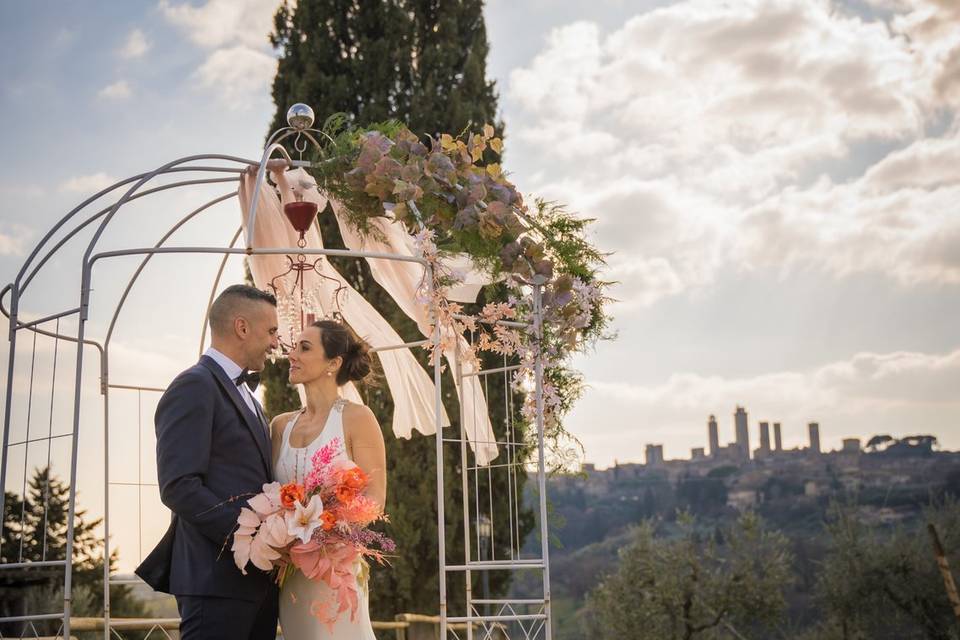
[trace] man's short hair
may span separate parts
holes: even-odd
[[[210,309],[208,320],[212,332],[221,335],[228,333],[235,317],[241,313],[243,309],[254,302],[265,302],[275,307],[277,303],[275,296],[269,293],[245,284],[236,284],[228,287],[216,297]]]

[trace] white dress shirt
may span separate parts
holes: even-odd
[[[204,354],[212,359],[223,369],[227,376],[232,382],[243,373],[243,368],[217,349],[210,347]],[[259,404],[246,384],[239,384],[237,388],[252,414],[258,418],[258,421],[263,414],[259,406]]]

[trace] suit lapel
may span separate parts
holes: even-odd
[[[209,357],[203,355],[200,362],[212,372],[227,395],[231,399],[243,418],[244,422],[250,431],[257,445],[269,477],[271,474],[271,445],[266,435],[266,428],[259,415],[254,415],[242,397],[234,381],[229,379],[221,367]]]

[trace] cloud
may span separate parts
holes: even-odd
[[[805,446],[805,424],[819,420],[826,445],[837,446],[841,438],[855,434],[932,432],[943,436],[946,446],[959,444],[951,428],[960,414],[960,403],[955,390],[960,387],[960,349],[945,353],[924,353],[904,351],[887,353],[864,352],[808,370],[786,370],[745,377],[729,377],[684,373],[673,374],[661,384],[641,385],[611,380],[591,380],[586,396],[571,418],[571,427],[583,439],[594,460],[607,460],[632,450],[637,456],[643,443],[664,442],[673,456],[687,456],[686,443],[706,443],[706,417],[716,414],[721,428],[721,443],[733,440],[732,419],[727,417],[737,404],[745,405],[750,415],[751,437],[755,443],[754,425],[761,420],[783,422],[788,446]],[[617,425],[610,433],[603,431],[602,424]],[[627,425],[621,416],[631,416]]]
[[[712,284],[715,274],[728,265],[746,271],[771,268],[785,275],[799,268],[822,269],[838,277],[865,271],[879,272],[902,282],[960,282],[960,188],[955,168],[960,149],[956,127],[934,139],[925,133],[955,116],[954,94],[960,95],[960,29],[954,29],[960,12],[942,11],[945,0],[885,3],[892,13],[887,21],[857,18],[826,0],[759,0],[737,3],[690,0],[637,15],[608,35],[588,21],[553,29],[539,55],[511,73],[507,98],[518,107],[512,134],[533,149],[531,164],[550,179],[537,185],[538,191],[596,219],[600,245],[620,252],[611,262],[611,277],[623,281],[620,297],[644,304]],[[872,152],[862,176],[834,180],[829,170],[848,162],[856,147],[885,148],[887,156]]]
[[[268,87],[276,72],[277,62],[271,55],[240,46],[214,51],[193,75],[203,87],[218,91],[222,100],[232,108],[245,108],[250,97],[264,91]]]
[[[950,284],[960,283],[960,179],[952,169],[960,155],[960,139],[950,137],[936,140],[922,139],[881,159],[858,180],[837,184],[825,177],[807,189],[787,189],[747,209],[733,250],[748,268],[789,268],[800,265],[813,266],[839,276],[868,272],[884,273],[902,283],[936,282]]]
[[[151,45],[147,40],[143,32],[139,29],[133,29],[129,34],[124,44],[119,52],[121,57],[129,59],[137,58],[142,56],[149,50]]]
[[[914,54],[921,62],[925,73],[933,78],[932,88],[937,99],[955,108],[960,105],[960,29],[956,28],[960,20],[960,5],[950,0],[903,0],[899,8],[901,12],[891,20],[891,29],[911,43]]]
[[[228,45],[235,46],[240,45],[259,50],[268,45],[268,35],[271,31],[273,16],[280,3],[276,1],[252,0],[209,0],[204,4],[197,6],[185,3],[175,4],[167,0],[161,0],[159,7],[161,12],[168,21],[185,32],[196,45],[209,49],[215,49]]]
[[[946,354],[928,354],[913,352],[897,352],[885,354],[865,353],[857,354],[849,360],[821,367],[812,376],[813,384],[816,388],[829,389],[835,398],[854,403],[857,411],[880,410],[897,406],[908,406],[924,404],[937,404],[945,407],[960,408],[960,401],[955,392],[960,382],[960,349]]]
[[[773,177],[813,153],[834,150],[833,137],[848,139],[872,135],[894,137],[918,132],[921,121],[916,102],[915,62],[901,41],[891,38],[885,26],[831,12],[822,1],[734,3],[685,2],[634,17],[603,40],[596,25],[579,22],[553,31],[544,50],[528,67],[514,71],[510,79],[510,93],[525,108],[542,116],[579,121],[589,131],[605,128],[615,137],[669,143],[672,153],[698,150],[716,143],[727,144],[744,155],[773,148],[793,151],[772,169]],[[593,117],[601,111],[609,118]]]
[[[82,193],[94,193],[106,188],[117,182],[117,179],[102,172],[89,175],[71,177],[64,181],[60,186],[60,190],[64,191]]]
[[[244,108],[251,98],[267,96],[270,83],[276,72],[276,61],[269,44],[269,35],[272,30],[274,14],[280,3],[274,0],[211,0],[199,6],[172,3],[168,0],[161,0],[159,7],[167,21],[180,28],[194,44],[212,51],[194,74],[200,85],[214,93],[231,108]]]
[[[0,256],[16,256],[23,255],[25,251],[27,242],[32,238],[32,232],[30,228],[16,223],[0,223]]]
[[[129,98],[131,95],[131,90],[127,82],[123,80],[120,80],[105,87],[98,92],[98,98],[110,100],[121,100]]]
[[[603,395],[654,407],[662,406],[681,410],[691,408],[703,411],[713,406],[747,398],[758,404],[793,405],[797,407],[818,407],[855,401],[857,412],[886,409],[896,405],[909,405],[927,403],[948,404],[960,409],[960,401],[955,392],[960,384],[960,349],[944,354],[929,354],[905,351],[880,354],[867,352],[855,354],[849,359],[826,364],[809,371],[783,371],[742,378],[728,378],[687,373],[673,374],[665,383],[654,386],[642,386],[619,382],[592,381],[589,385]]]
[[[960,164],[960,145],[955,135],[938,139],[922,139],[901,150],[894,151],[872,166],[863,177],[861,183],[864,189],[878,193],[889,193],[900,189],[913,188],[929,190],[952,187],[960,184],[960,173],[956,169]]]

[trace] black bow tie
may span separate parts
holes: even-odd
[[[251,392],[255,392],[260,382],[260,373],[243,370],[239,376],[235,380],[238,387],[245,382]]]

